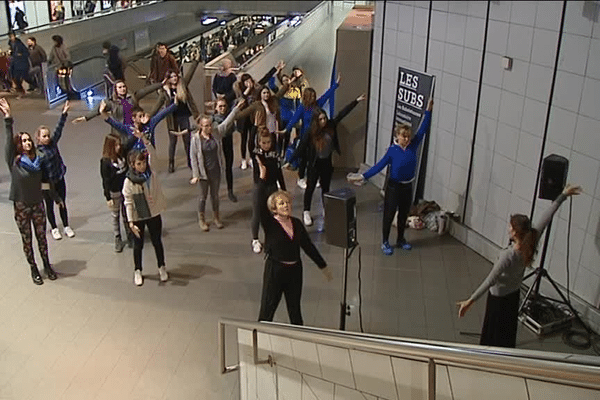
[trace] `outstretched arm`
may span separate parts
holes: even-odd
[[[323,107],[323,106],[330,98],[334,93],[335,91],[339,86],[340,77],[338,75],[338,78],[334,84],[317,100],[317,103],[319,107]]]
[[[174,102],[167,107],[163,109],[151,118],[149,122],[148,123],[148,128],[150,132],[153,132],[156,126],[170,113],[174,112],[178,105]]]
[[[68,99],[64,104],[61,116],[53,133],[52,138],[53,143],[56,145],[61,137],[68,114],[68,112],[70,108],[70,103]]]
[[[418,147],[420,143],[429,129],[431,120],[431,113],[433,105],[433,98],[430,98],[428,104],[426,111],[425,109],[424,117],[418,130],[415,136],[411,141],[410,146]]]
[[[365,180],[370,178],[378,173],[386,166],[391,162],[390,149],[389,147],[384,156],[379,162],[364,173],[362,174]]]
[[[347,105],[341,110],[338,113],[333,119],[333,123],[336,125],[344,118],[355,108],[358,103],[366,98],[366,94],[362,94],[362,95],[358,97]]]
[[[197,59],[193,59],[189,66],[188,65],[187,71],[183,79],[185,85],[188,86],[199,64],[199,62]]]
[[[143,98],[149,94],[161,88],[164,83],[164,81],[148,85],[136,91],[133,95],[133,99],[137,102],[138,102]]]
[[[0,98],[0,109],[4,115],[5,129],[6,134],[5,155],[5,160],[7,164],[9,171],[11,171],[14,160],[16,156],[16,147],[13,140],[13,120],[10,114],[10,108],[9,104],[5,98]]]
[[[567,185],[564,189],[562,193],[554,200],[549,208],[543,212],[539,219],[532,224],[532,228],[536,229],[540,235],[545,229],[548,226],[554,215],[560,206],[569,196],[581,194],[582,190],[580,186]]]

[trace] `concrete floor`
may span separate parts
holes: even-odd
[[[236,203],[229,202],[222,184],[221,208],[226,229],[201,232],[196,219],[197,187],[191,187],[181,142],[178,149],[177,172],[166,174],[166,127],[162,123],[157,130],[158,158],[153,166],[162,182],[169,205],[163,216],[167,268],[172,279],[159,284],[152,246],[148,241],[144,250],[145,282],[141,288],[133,285],[133,261],[130,249],[114,254],[110,215],[102,195],[99,167],[103,137],[109,130],[102,120],[96,119],[81,125],[67,125],[59,146],[67,167],[67,203],[75,238],[55,241],[49,235],[50,257],[60,278],[39,287],[32,284],[8,197],[10,179],[4,162],[0,167],[0,272],[4,282],[0,287],[0,399],[238,399],[239,385],[236,374],[219,375],[217,344],[217,322],[220,317],[257,320],[264,256],[253,254],[250,247],[251,171],[234,168]],[[400,251],[388,258],[380,253],[381,201],[378,188],[370,185],[357,189],[358,237],[362,252],[362,313],[365,332],[476,344],[481,324],[484,302],[480,301],[464,319],[457,320],[455,301],[466,298],[490,270],[490,263],[449,236],[441,237],[426,231],[409,231],[408,236],[415,246],[411,252]],[[338,325],[343,250],[326,245],[324,233],[318,231],[323,224],[321,202],[316,194],[313,209],[316,224],[308,230],[334,272],[335,280],[328,285],[311,261],[305,261],[303,311],[306,325],[336,329]],[[33,132],[40,123],[54,127],[61,109],[47,110],[42,99],[31,97],[17,100],[9,94],[17,129]],[[520,325],[517,347],[571,353],[580,352],[563,344],[559,334],[542,340]],[[358,331],[358,254],[351,258],[348,301],[354,307],[346,328]],[[286,171],[286,181],[295,198],[294,214],[300,217],[302,192],[295,184],[295,173]],[[89,106],[83,101],[74,102],[69,120],[83,113]],[[283,303],[276,314],[275,321],[288,322]],[[335,176],[333,189],[346,186],[343,176]],[[235,351],[235,333],[229,333],[228,346],[230,353]],[[239,145],[236,145],[236,167],[239,163]],[[151,105],[150,97],[142,105]]]

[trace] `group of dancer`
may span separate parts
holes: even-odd
[[[281,73],[286,63],[280,62],[257,82],[248,74],[235,75],[228,60],[224,60],[213,84],[215,110],[212,115],[200,114],[187,87],[198,64],[196,58],[183,78],[178,70],[168,70],[162,81],[130,94],[124,81],[117,81],[111,97],[100,102],[97,108],[87,115],[73,119],[74,124],[86,121],[99,115],[111,126],[111,132],[105,137],[100,165],[103,192],[112,216],[116,252],[122,252],[127,243],[133,249],[135,286],[143,285],[142,254],[146,226],[155,250],[160,282],[168,281],[162,235],[162,213],[167,205],[157,171],[151,166],[156,159],[155,128],[162,119],[167,118],[169,141],[169,172],[173,172],[177,138],[182,135],[191,176],[190,184],[199,186],[198,223],[202,231],[209,231],[211,223],[205,217],[206,201],[210,193],[214,225],[219,229],[224,227],[219,212],[219,189],[223,168],[225,172],[229,199],[234,202],[232,171],[233,161],[233,134],[236,129],[242,134],[242,170],[252,165],[254,185],[252,198],[251,245],[253,253],[266,253],[259,321],[271,321],[281,299],[285,295],[290,322],[294,324],[303,324],[300,303],[302,284],[301,248],[315,263],[329,282],[334,278],[326,262],[312,242],[305,227],[312,224],[310,209],[315,188],[320,182],[322,195],[329,191],[333,172],[332,153],[340,151],[337,126],[366,96],[360,95],[330,119],[322,107],[339,85],[339,78],[318,100],[315,90],[309,87],[301,69],[295,67],[291,76]],[[49,260],[46,236],[46,218],[50,224],[52,236],[57,240],[61,238],[54,215],[54,202],[58,205],[65,233],[69,238],[75,235],[68,223],[66,201],[65,166],[57,146],[71,105],[66,101],[57,126],[52,134],[47,126],[38,127],[34,137],[26,132],[14,133],[10,105],[3,97],[0,101],[0,110],[4,115],[7,138],[5,156],[11,175],[10,199],[14,204],[14,214],[34,283],[41,286],[43,279],[33,256],[32,225],[37,238],[44,272],[49,280],[58,278]],[[458,303],[460,317],[488,290],[488,300],[481,344],[515,347],[519,290],[525,268],[531,265],[539,237],[565,198],[582,192],[579,186],[568,186],[537,223],[532,225],[528,217],[518,214],[511,217],[509,227],[511,245],[504,251],[487,278],[469,299]],[[359,185],[389,166],[389,172],[385,190],[381,250],[387,256],[394,252],[388,241],[394,213],[398,215],[396,247],[409,251],[412,247],[403,233],[412,199],[412,184],[416,176],[417,150],[429,128],[433,103],[430,99],[420,127],[413,138],[411,125],[401,124],[394,128],[394,140],[382,159],[365,173],[348,175],[348,180]],[[286,189],[282,168],[298,164],[298,185],[304,188],[302,221],[292,215],[292,197]],[[153,91],[159,91],[158,101],[149,114],[139,106],[139,100]],[[297,132],[293,151],[287,152],[294,127]],[[265,241],[259,241],[259,228],[262,224]],[[278,77],[280,87],[274,84],[273,77]],[[126,229],[122,236],[121,221]]]

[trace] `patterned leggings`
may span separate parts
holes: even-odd
[[[46,217],[43,203],[32,205],[28,205],[21,202],[14,202],[14,206],[15,220],[21,235],[23,246],[23,250],[30,266],[36,266],[33,249],[33,244],[31,224],[33,223],[40,253],[44,265],[50,265],[48,254],[48,248],[46,234]]]

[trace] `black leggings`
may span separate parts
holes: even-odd
[[[58,195],[63,201],[63,207],[59,207],[59,211],[62,222],[64,227],[69,226],[68,218],[68,214],[66,206],[66,184],[64,178],[54,184],[54,188]],[[42,190],[46,211],[47,219],[52,229],[57,228],[56,220],[54,212],[54,200],[50,194],[50,190]]]
[[[228,191],[233,191],[233,176],[232,172],[233,164],[234,153],[233,144],[233,134],[222,137],[222,147],[224,156],[225,168],[225,173]]]
[[[316,187],[317,182],[321,181],[321,197],[322,199],[324,194],[329,192],[333,171],[331,156],[322,160],[318,158],[313,166],[307,169],[307,187],[304,194],[304,211],[310,211],[311,207],[312,197]]]
[[[247,150],[249,150],[249,144],[248,139],[250,131],[253,125],[249,117],[241,120],[239,124],[238,129],[241,135],[241,160],[245,159],[247,154]],[[251,155],[251,149],[250,152]]]
[[[252,213],[251,222],[251,228],[252,238],[258,240],[259,234],[260,221],[269,216],[270,212],[267,205],[267,198],[273,193],[277,191],[277,184],[268,186],[263,191],[260,184],[255,183],[253,193]]]
[[[401,242],[405,241],[404,235],[405,225],[412,201],[412,183],[401,183],[388,179],[387,186],[385,190],[384,203],[383,223],[382,224],[383,242],[388,242],[392,221],[396,211],[398,211],[397,224],[397,232],[398,230],[397,242]]]
[[[41,257],[45,266],[49,266],[48,245],[45,231],[46,229],[46,219],[43,205],[41,202],[34,205],[30,205],[20,202],[14,202],[14,218],[20,232],[23,246],[23,250],[27,260],[31,267],[36,267],[33,249],[32,226],[33,225]]]
[[[301,298],[303,280],[302,265],[300,261],[293,265],[287,265],[268,258],[266,258],[265,265],[260,312],[258,321],[272,321],[277,308],[283,294],[284,295],[291,324],[299,325],[303,325],[300,302]]]
[[[161,237],[162,235],[162,220],[160,214],[152,218],[133,222],[140,230],[140,237],[134,236],[134,246],[133,253],[135,270],[142,270],[142,253],[144,242],[145,227],[147,226],[150,234],[151,241],[154,246],[158,267],[165,266],[164,254],[164,250]]]
[[[188,133],[181,135],[183,140],[185,152],[186,152],[187,164],[191,169],[190,154],[190,126],[189,116],[173,116],[175,124],[175,130],[182,131],[188,128]],[[177,143],[179,135],[176,135],[169,132],[169,147],[168,149],[169,163],[174,163]]]

